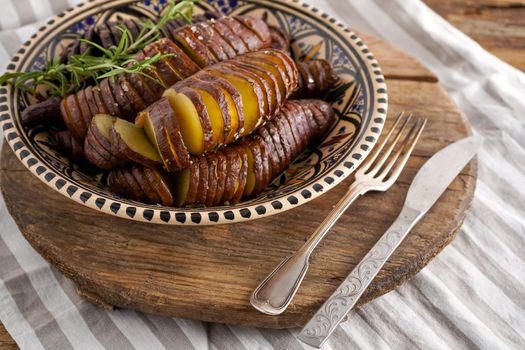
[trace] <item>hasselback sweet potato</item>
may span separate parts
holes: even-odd
[[[122,35],[119,27],[127,28],[135,40],[142,29],[143,19],[126,18],[97,24],[86,31],[78,38],[69,43],[60,54],[60,59],[61,63],[66,63],[70,62],[72,56],[87,53],[94,56],[102,54],[87,43],[81,41],[81,39],[88,40],[108,49],[112,46],[117,46]],[[173,19],[166,23],[161,34],[173,41],[172,32],[186,24],[183,19]],[[212,12],[205,12],[205,13],[192,16],[192,23],[199,23],[218,18],[219,14]]]
[[[21,119],[30,125],[58,120],[53,111],[60,110],[60,114],[75,138],[80,141],[84,140],[92,117],[98,113],[106,113],[132,121],[138,112],[161,97],[165,86],[169,86],[196,73],[200,68],[240,54],[260,49],[270,45],[271,39],[268,27],[262,20],[240,16],[238,17],[223,17],[214,21],[184,26],[169,33],[176,39],[176,43],[166,37],[150,44],[141,52],[137,54],[137,60],[141,61],[157,54],[171,54],[157,62],[145,72],[163,84],[140,75],[125,74],[101,80],[98,87],[91,87],[89,92],[82,90],[61,100],[55,99],[51,103],[47,102],[45,108],[34,107],[26,109]],[[101,37],[111,37],[111,28],[103,24],[100,30]],[[235,28],[235,32],[231,31],[225,36],[224,28]],[[208,31],[208,35],[195,34],[204,32]],[[218,53],[224,51],[224,56]],[[63,100],[69,101],[64,105]],[[70,115],[65,115],[69,111]]]
[[[197,204],[212,206],[228,203],[236,203],[242,199],[257,195],[266,188],[269,183],[288,167],[291,162],[302,152],[311,141],[321,136],[334,121],[334,112],[329,104],[320,100],[289,100],[283,106],[280,113],[272,120],[257,129],[254,133],[231,145],[203,156],[192,156],[189,160],[189,167],[174,173],[168,173],[161,170],[134,165],[113,170],[109,177],[109,189],[134,200],[144,200],[144,192],[148,202],[166,205],[183,206]],[[122,175],[132,173],[146,190],[140,191]],[[146,181],[146,173],[158,180],[154,184]],[[155,195],[162,191],[170,193],[159,200],[159,196]]]
[[[334,86],[338,80],[338,76],[334,72],[332,65],[329,61],[322,59],[315,59],[308,62],[297,62],[297,67],[299,71],[299,81],[298,88],[291,97],[294,98],[320,98],[322,94]]]
[[[298,75],[294,62],[285,54],[275,49],[252,52],[205,68],[191,77],[178,82],[164,92],[164,98],[152,104],[138,115],[135,123],[144,128],[152,144],[156,146],[166,169],[171,172],[186,167],[190,155],[199,155],[227,144],[242,136],[246,136],[267,120],[271,119],[279,109],[282,103],[296,87]]]

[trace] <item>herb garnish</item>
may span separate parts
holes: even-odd
[[[96,43],[85,39],[79,39],[103,54],[99,56],[89,55],[89,50],[82,54],[72,56],[68,63],[60,63],[59,58],[52,59],[42,71],[37,71],[10,73],[6,73],[0,77],[0,84],[8,83],[20,91],[35,94],[38,86],[46,86],[46,94],[53,96],[62,96],[75,92],[96,81],[123,73],[130,73],[141,74],[151,79],[156,80],[143,71],[162,58],[168,57],[172,54],[159,54],[142,61],[136,61],[135,56],[138,51],[166,34],[164,30],[165,24],[172,19],[181,18],[187,23],[191,23],[191,18],[193,14],[194,3],[200,0],[183,0],[179,2],[175,0],[170,0],[164,12],[156,22],[149,20],[141,22],[141,30],[135,40],[130,30],[125,26],[119,24],[118,29],[123,33],[118,44],[107,49]]]

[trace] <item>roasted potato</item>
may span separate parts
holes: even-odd
[[[277,177],[307,146],[310,142],[323,134],[334,120],[334,113],[329,104],[319,100],[294,100],[284,103],[281,111],[275,118],[259,128],[256,132],[220,150],[199,156],[192,156],[189,161],[189,167],[174,173],[167,173],[159,170],[137,166],[132,169],[128,167],[116,170],[117,174],[110,176],[112,186],[134,199],[138,199],[149,190],[145,186],[143,192],[131,189],[121,189],[129,184],[120,173],[131,172],[139,179],[141,173],[154,172],[162,179],[157,185],[162,184],[163,190],[167,189],[171,196],[164,196],[168,201],[155,202],[159,196],[149,195],[148,202],[182,206],[197,204],[212,206],[228,203],[236,203],[242,199],[257,195],[263,191],[273,179]]]

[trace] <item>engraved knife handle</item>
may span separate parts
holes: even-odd
[[[411,229],[420,219],[425,214],[420,211],[405,206],[396,220],[352,271],[331,296],[327,300],[303,328],[298,336],[300,340],[309,345],[320,348],[326,340],[353,307],[380,270]]]

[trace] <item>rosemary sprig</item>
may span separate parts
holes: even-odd
[[[200,0],[184,0],[180,1],[170,0],[164,11],[156,23],[150,20],[141,23],[141,30],[135,39],[127,27],[119,25],[118,29],[123,33],[118,44],[107,49],[94,42],[84,39],[79,39],[91,46],[92,50],[88,50],[83,54],[72,56],[70,62],[61,64],[58,58],[52,59],[43,70],[26,72],[6,73],[0,77],[0,84],[8,83],[20,91],[35,95],[38,87],[43,86],[46,94],[52,96],[64,96],[82,89],[88,84],[109,77],[124,73],[142,74],[148,78],[155,80],[152,76],[148,75],[145,70],[159,60],[170,56],[170,54],[159,54],[142,61],[135,60],[136,52],[158,39],[164,34],[164,27],[168,21],[178,18],[183,18],[187,23],[191,23],[191,18],[193,14],[194,3]],[[94,50],[101,52],[101,56],[95,56],[88,53]]]

